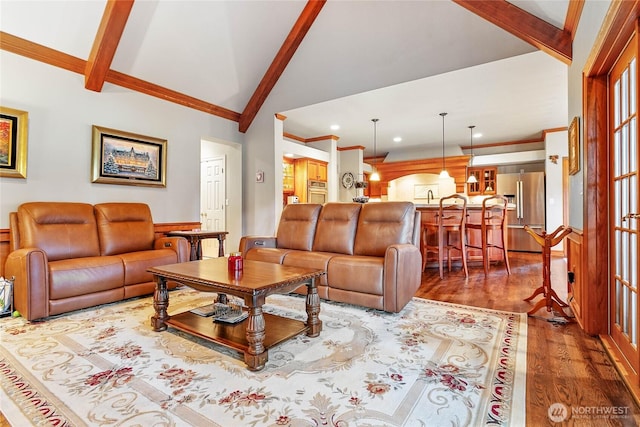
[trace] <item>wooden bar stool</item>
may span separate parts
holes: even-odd
[[[489,271],[490,258],[489,249],[494,248],[502,251],[504,261],[507,274],[510,274],[510,267],[508,258],[506,240],[507,242],[507,220],[506,222],[508,201],[505,196],[496,195],[484,199],[482,204],[481,217],[480,223],[474,223],[467,221],[466,226],[466,230],[479,230],[481,235],[481,242],[480,246],[470,244],[471,240],[467,238],[466,248],[480,249],[482,253],[485,276]]]
[[[424,224],[422,232],[423,246],[423,271],[425,266],[428,253],[438,253],[440,278],[443,278],[444,254],[446,250],[447,257],[448,271],[451,272],[451,249],[458,250],[461,254],[463,268],[465,273],[465,277],[468,277],[467,258],[464,246],[467,198],[454,193],[452,196],[440,198],[439,209],[434,222]],[[457,235],[457,239],[452,239],[453,235]],[[433,242],[437,239],[437,243]]]

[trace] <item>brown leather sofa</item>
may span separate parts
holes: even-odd
[[[147,272],[148,267],[189,261],[190,245],[186,239],[179,237],[155,239],[154,227],[149,206],[141,203],[106,203],[94,205],[82,203],[48,202],[34,202],[20,205],[17,211],[10,213],[10,251],[5,266],[6,277],[15,277],[14,288],[14,307],[28,320],[38,319],[96,305],[152,293],[155,288],[152,275]]]
[[[364,203],[288,204],[283,210],[276,235],[272,237],[245,236],[241,239],[240,249],[246,259],[263,261],[321,269],[327,271],[318,284],[318,295],[324,299],[353,304],[398,313],[411,299],[421,284],[421,254],[419,249],[420,213],[411,202]],[[307,287],[302,287],[297,291],[304,292]]]

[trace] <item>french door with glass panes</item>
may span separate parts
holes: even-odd
[[[638,114],[637,36],[634,35],[609,74],[610,112],[611,189],[610,220],[612,229],[610,235],[610,336],[636,373],[640,372],[640,360],[638,347],[639,339],[638,283],[639,269],[639,236],[640,210],[639,206],[640,192],[639,185]]]

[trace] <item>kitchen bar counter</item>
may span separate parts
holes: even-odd
[[[421,212],[421,220],[422,224],[435,222],[435,216],[439,209],[439,202],[435,202],[428,204],[415,204],[416,208]],[[482,204],[471,204],[467,203],[468,218],[468,222],[479,223],[481,216]],[[471,264],[472,268],[475,262],[482,262],[482,255],[481,250],[469,248],[467,255],[467,259]],[[481,239],[480,230],[467,230],[467,235],[470,243],[476,246],[481,246]],[[502,252],[493,248],[489,248],[489,255],[490,261],[502,261]],[[438,268],[437,254],[429,253],[427,260],[427,268]],[[453,268],[458,269],[461,267],[461,254],[456,251],[452,251]],[[515,210],[515,204],[508,204],[508,210]],[[423,244],[421,239],[420,245],[422,249]],[[453,235],[451,239],[456,239]],[[493,240],[491,235],[490,240]],[[457,241],[455,244],[459,245]]]

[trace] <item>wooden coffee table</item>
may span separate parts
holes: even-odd
[[[155,267],[149,269],[156,281],[154,300],[155,315],[151,319],[151,325],[155,331],[164,331],[169,326],[243,352],[245,362],[250,370],[262,370],[268,358],[268,349],[284,341],[304,332],[311,337],[319,336],[323,325],[319,317],[320,303],[315,280],[326,273],[321,270],[288,266],[265,262],[244,260],[244,269],[238,273],[227,270],[227,258],[215,258]],[[227,294],[242,298],[248,309],[248,318],[236,324],[228,324],[213,321],[212,317],[202,317],[188,311],[172,316],[168,316],[169,296],[166,280],[173,280],[200,291]],[[289,293],[303,284],[307,286],[306,306],[307,318],[306,322],[281,317],[263,312],[262,308],[268,295]]]

